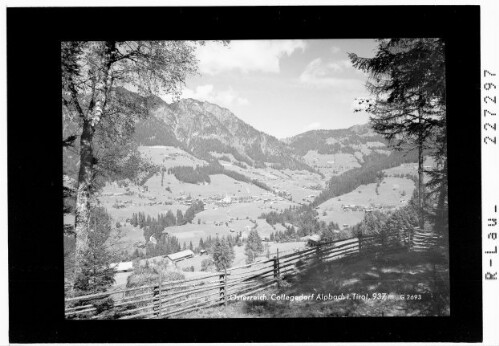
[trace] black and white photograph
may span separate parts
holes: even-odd
[[[70,319],[144,319],[431,316],[450,316],[449,287],[445,45],[440,38],[189,41],[61,41],[64,210],[64,264],[65,318]]]
[[[493,195],[482,161],[494,148],[496,67],[481,63],[481,6],[234,6],[96,7],[90,2],[83,7],[8,8],[7,47],[8,239],[0,243],[8,249],[8,286],[9,343],[144,343],[479,342],[486,339],[484,313],[494,309],[486,293],[493,292],[495,270],[494,205],[482,201],[482,190]]]

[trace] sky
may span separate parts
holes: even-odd
[[[365,112],[353,113],[355,98],[368,96],[365,86],[366,75],[352,67],[347,55],[350,51],[364,57],[372,57],[375,52],[376,44],[374,40],[348,39],[323,40],[245,40],[232,41],[226,46],[220,43],[208,42],[197,49],[200,75],[187,79],[181,98],[191,98],[214,103],[227,108],[244,121],[259,130],[280,138],[284,138],[315,129],[331,129],[346,128],[356,124],[362,124],[368,122],[368,116]]]

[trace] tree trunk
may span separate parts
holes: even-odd
[[[419,219],[419,226],[421,230],[424,230],[424,214],[425,200],[424,193],[425,195],[424,182],[424,154],[423,156],[424,148],[424,137],[422,125],[422,113],[421,109],[418,110],[419,118],[418,116],[419,124],[418,147],[418,180],[419,178],[418,187],[418,195]]]
[[[436,228],[443,238],[446,247],[448,243],[448,217],[447,219],[448,208],[446,208],[446,203],[448,190],[447,183],[447,159],[445,158],[443,170],[445,176],[440,183],[439,192],[437,203],[436,220]]]
[[[83,126],[80,142],[80,166],[78,178],[78,186],[76,200],[76,206],[75,231],[76,235],[75,260],[75,274],[77,275],[81,271],[82,257],[88,248],[88,239],[91,203],[91,188],[93,171],[94,159],[92,144],[93,136],[95,131],[89,120],[85,120]]]
[[[101,67],[96,70],[96,79],[93,90],[93,99],[91,100],[88,112],[83,118],[83,127],[80,142],[80,166],[78,180],[78,186],[76,200],[76,209],[75,228],[76,236],[75,259],[75,277],[81,272],[82,266],[82,256],[88,248],[88,240],[92,193],[91,189],[94,172],[94,165],[95,159],[92,144],[96,126],[99,124],[104,113],[108,94],[112,86],[112,74],[110,73],[111,67],[115,57],[115,42],[111,41],[102,43],[104,46],[99,64]]]

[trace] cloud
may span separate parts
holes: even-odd
[[[336,46],[332,46],[330,49],[333,54],[335,54],[341,51],[341,49],[340,48]]]
[[[309,63],[305,68],[299,78],[300,82],[307,85],[319,87],[341,87],[349,89],[355,89],[362,85],[362,81],[350,77],[352,72],[355,70],[349,60],[343,60],[327,62],[323,62],[321,58],[317,58]]]
[[[186,88],[182,90],[182,93],[181,98],[191,98],[201,100],[206,100],[213,97],[213,89],[214,89],[213,85],[209,84],[207,85],[197,86],[195,90],[193,90]]]
[[[319,122],[313,122],[309,124],[303,128],[303,131],[308,131],[321,128],[321,123]]]
[[[230,87],[228,89],[220,91],[215,91],[212,84],[197,86],[194,90],[186,88],[182,92],[181,98],[190,98],[202,101],[210,102],[221,106],[230,107],[236,105],[244,106],[249,104],[249,100],[243,97],[239,96],[239,94]]]
[[[199,68],[201,73],[212,75],[228,71],[239,71],[246,73],[257,71],[271,73],[278,73],[280,69],[279,61],[281,57],[290,55],[299,50],[304,51],[306,47],[305,41],[301,40],[251,40],[247,41],[237,40],[232,42],[227,46],[211,41],[207,42],[204,46],[199,47],[197,51],[197,57],[199,61]]]

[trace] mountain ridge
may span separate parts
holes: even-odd
[[[169,104],[158,97],[151,97],[146,99],[148,109],[151,116],[144,120],[137,122],[135,138],[140,145],[173,145],[188,151],[199,158],[209,161],[215,160],[211,152],[232,154],[236,160],[257,167],[264,167],[268,165],[284,168],[314,170],[310,167],[285,144],[275,137],[258,130],[241,120],[228,109],[209,102],[192,99],[183,99]]]
[[[144,98],[123,88],[123,91],[145,101],[150,115],[147,119],[139,121],[136,126],[135,137],[138,143],[145,146],[160,145],[174,146],[186,151],[200,159],[210,162],[218,161],[215,154],[231,154],[236,163],[249,165],[258,168],[272,167],[278,169],[305,170],[320,174],[329,170],[324,168],[332,158],[326,156],[337,155],[349,155],[348,165],[341,164],[343,170],[363,163],[363,155],[369,155],[370,151],[387,152],[387,144],[383,137],[375,133],[368,124],[354,125],[346,129],[322,129],[308,131],[282,140],[257,129],[243,121],[227,108],[211,102],[188,98],[169,103],[156,96]],[[317,155],[325,157],[317,159]],[[321,165],[315,162],[321,160]]]

